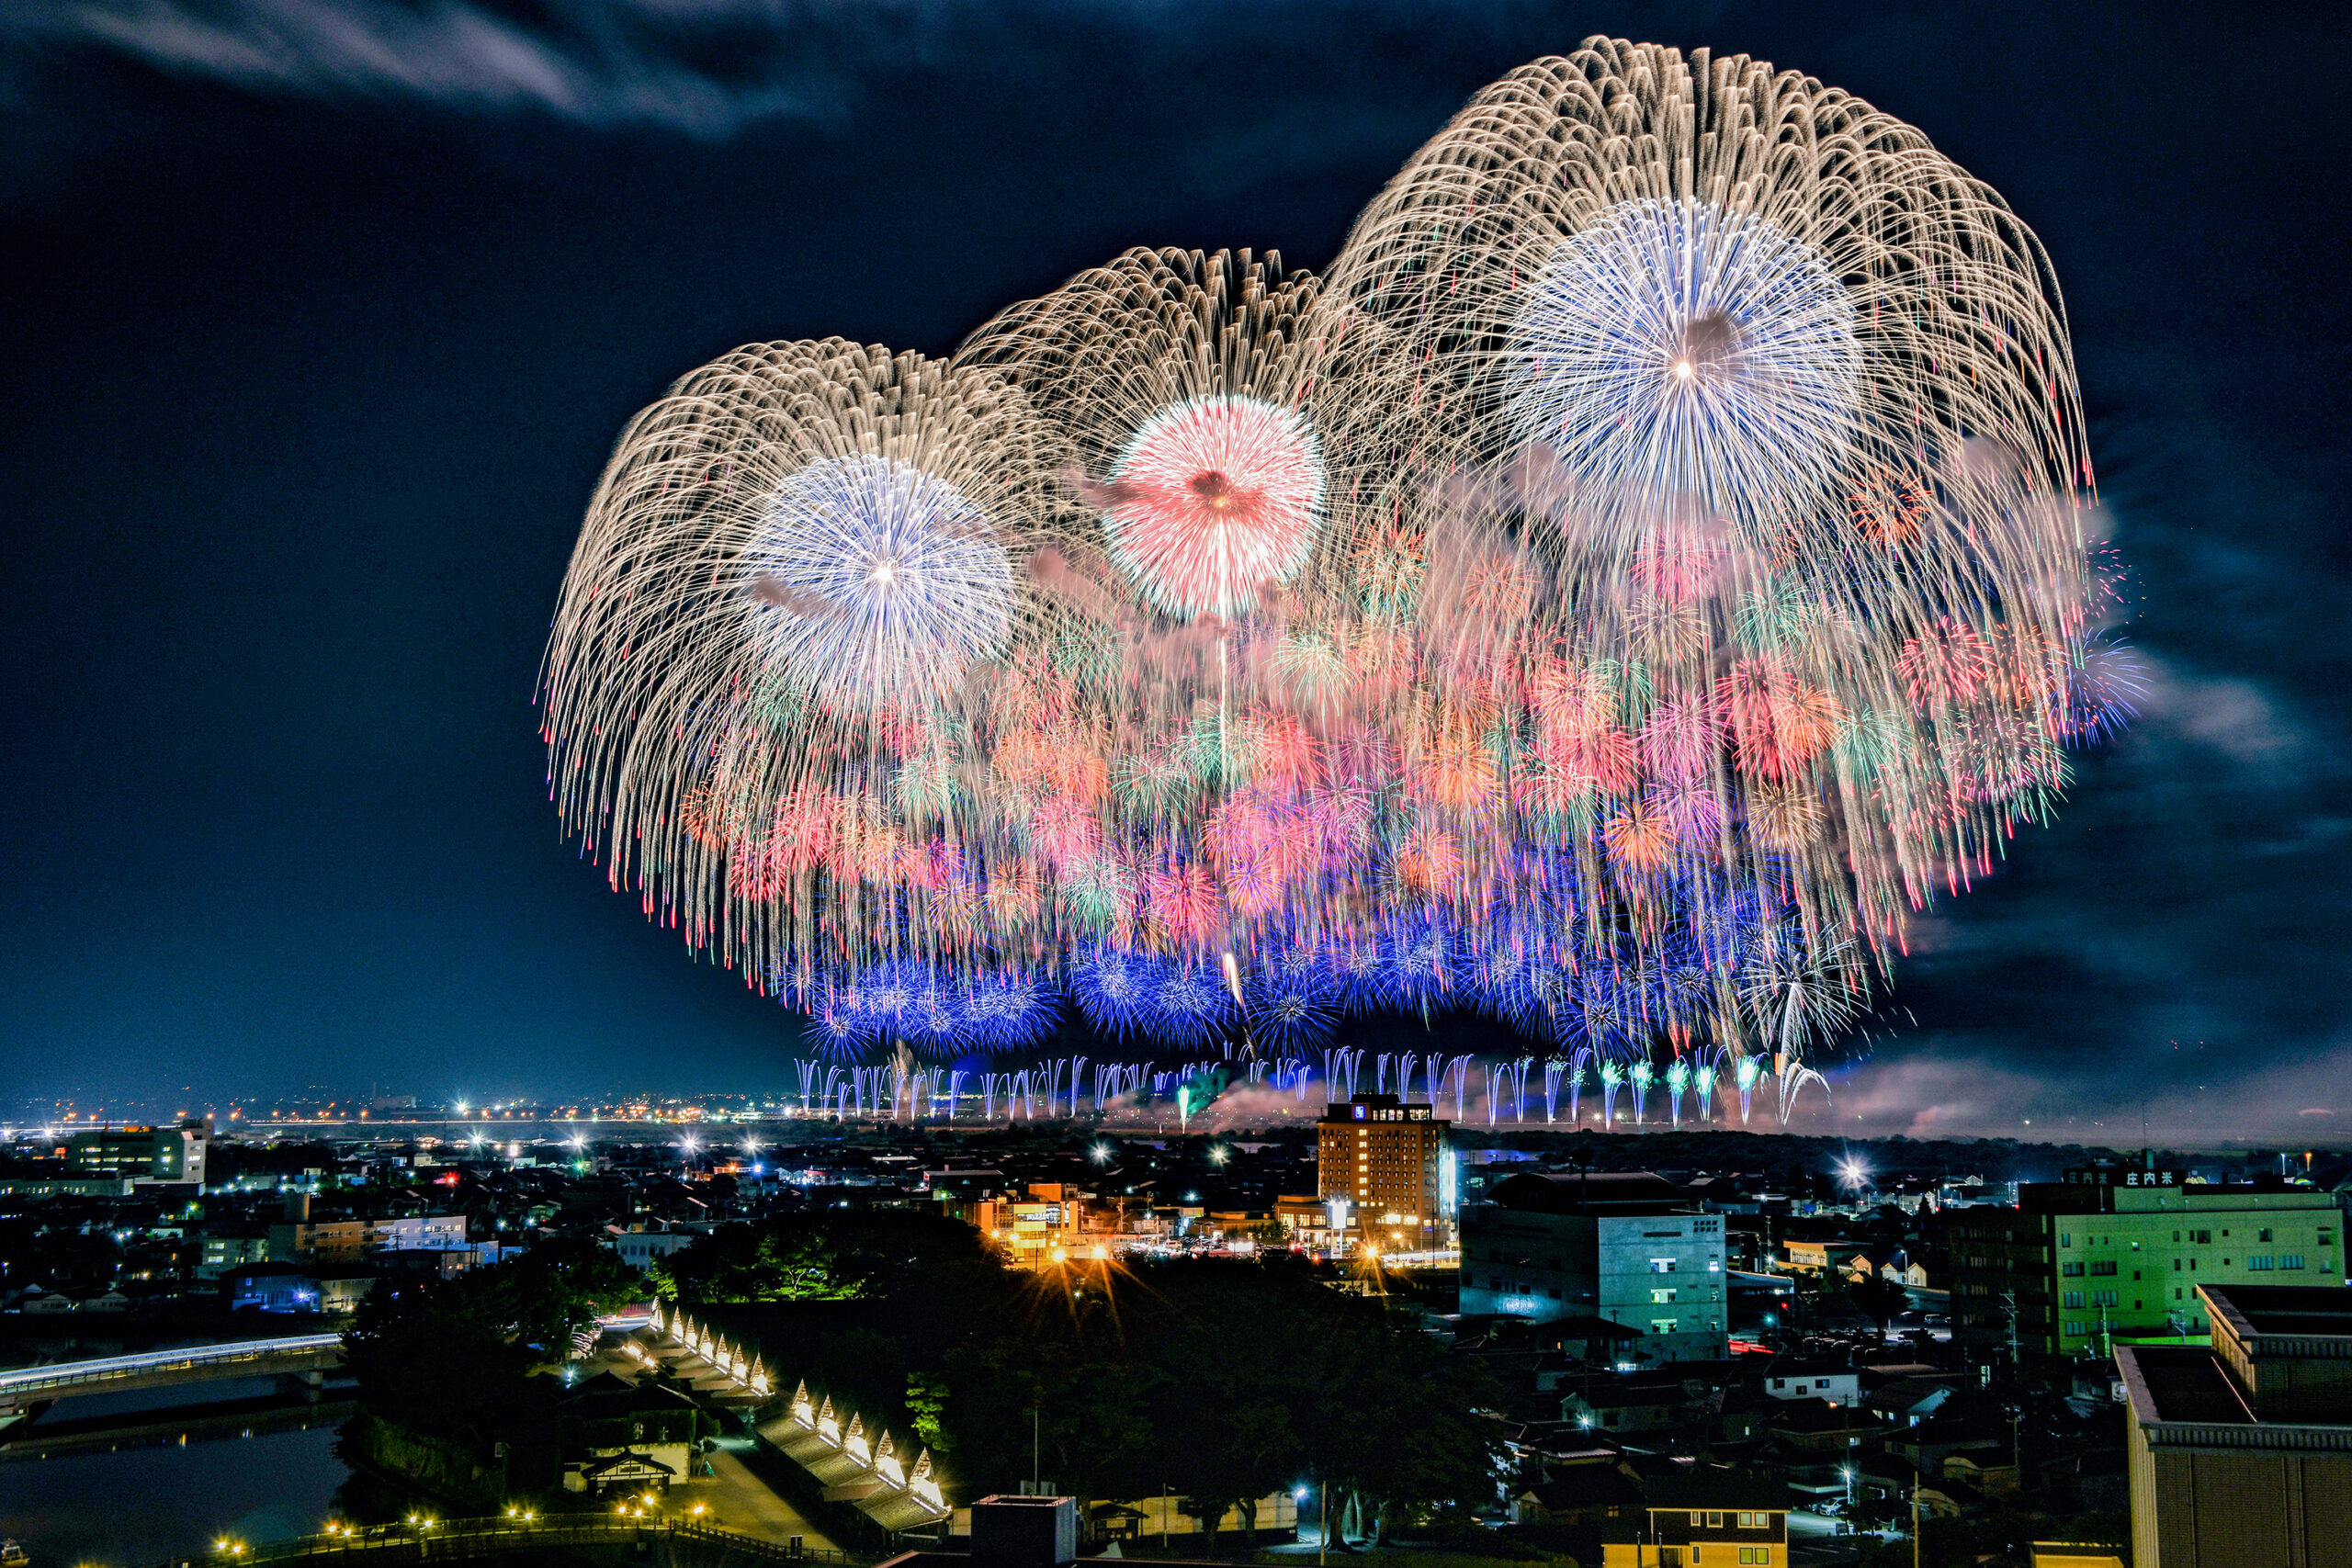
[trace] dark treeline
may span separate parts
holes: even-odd
[[[1449,1356],[1408,1310],[1331,1288],[1330,1277],[1298,1260],[1175,1260],[1133,1268],[1092,1258],[1035,1275],[1005,1269],[967,1225],[914,1212],[831,1210],[791,1214],[719,1233],[666,1261],[657,1276],[662,1292],[701,1306],[801,1303],[793,1312],[763,1314],[764,1352],[799,1359],[771,1370],[923,1441],[950,1481],[967,1495],[1011,1490],[1033,1474],[1082,1498],[1127,1499],[1170,1495],[1211,1528],[1231,1506],[1250,1520],[1259,1499],[1301,1486],[1323,1489],[1368,1538],[1396,1528],[1464,1528],[1467,1506],[1491,1496],[1500,1429],[1482,1410],[1495,1401],[1476,1367]]]

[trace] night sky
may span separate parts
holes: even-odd
[[[582,511],[621,423],[678,375],[742,342],[836,335],[941,355],[991,311],[1134,244],[1278,248],[1292,265],[1327,263],[1361,203],[1486,82],[1597,32],[1753,54],[1846,87],[1910,122],[2003,193],[2050,249],[2070,309],[2109,530],[2132,568],[2129,636],[2150,667],[2144,716],[2124,740],[2088,761],[2057,824],[2021,835],[1996,877],[1926,920],[1836,1101],[1838,1128],[2137,1138],[2143,1102],[2159,1137],[2351,1140],[2352,680],[2347,652],[2347,183],[2341,144],[2346,12],[2081,6],[1487,6],[1325,0],[879,4],[803,1],[15,0],[0,8],[0,254],[9,275],[0,374],[0,637],[6,794],[0,807],[0,1100],[268,1093],[312,1084],[445,1096],[782,1089],[798,1024],[654,927],[559,834],[534,725],[536,666]]]

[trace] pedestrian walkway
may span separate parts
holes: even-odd
[[[806,1551],[838,1551],[834,1542],[744,1463],[739,1453],[722,1446],[707,1455],[714,1475],[673,1495],[705,1505],[704,1520],[718,1528],[783,1544],[795,1536],[803,1537]]]

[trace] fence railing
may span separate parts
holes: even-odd
[[[557,1515],[528,1520],[507,1517],[435,1521],[429,1524],[364,1527],[264,1543],[225,1542],[209,1553],[175,1558],[152,1568],[236,1568],[300,1560],[366,1561],[385,1564],[427,1561],[452,1562],[506,1551],[670,1538],[708,1544],[779,1563],[808,1564],[815,1568],[858,1568],[880,1560],[824,1548],[794,1550],[790,1544],[683,1520],[654,1521],[601,1515]]]

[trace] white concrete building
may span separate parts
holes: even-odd
[[[1464,1209],[1462,1219],[1461,1311],[1465,1314],[1500,1314],[1540,1321],[1593,1315],[1641,1331],[1638,1354],[1667,1360],[1723,1359],[1728,1353],[1725,1247],[1722,1215],[1700,1213],[1671,1182],[1648,1172],[1564,1176],[1524,1173],[1509,1177],[1490,1190],[1489,1201]]]

